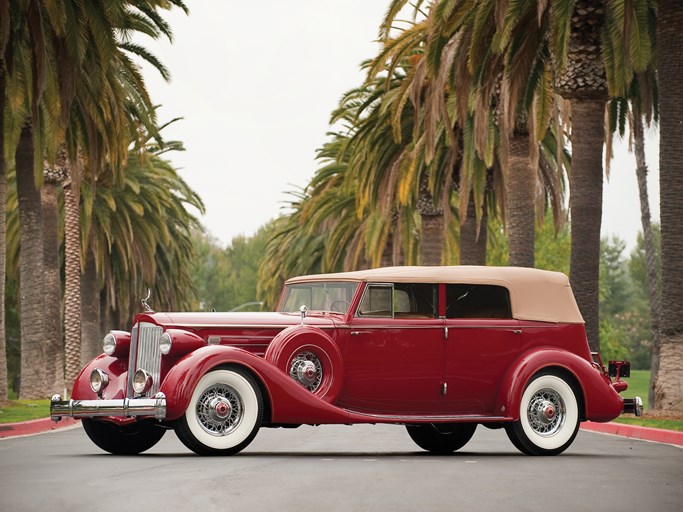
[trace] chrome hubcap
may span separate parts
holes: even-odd
[[[199,398],[196,409],[197,418],[202,428],[208,433],[215,436],[224,436],[229,434],[239,426],[243,416],[243,405],[239,395],[232,387],[222,384],[218,384],[206,389]]]
[[[291,378],[298,382],[307,389],[312,392],[316,391],[320,386],[323,374],[322,365],[318,357],[311,352],[303,352],[296,355],[291,361],[289,374]]]
[[[228,400],[224,397],[216,397],[210,402],[209,407],[209,414],[212,420],[220,422],[224,420],[229,417],[232,411],[232,406]]]
[[[539,436],[548,437],[554,435],[560,430],[564,423],[566,415],[565,405],[561,397],[555,390],[549,389],[541,389],[534,394],[529,403],[527,411],[527,415],[530,426]]]

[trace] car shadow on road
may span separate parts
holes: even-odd
[[[533,457],[517,452],[457,452],[450,454],[435,454],[424,452],[407,451],[403,452],[355,452],[335,451],[303,452],[259,451],[245,451],[231,456],[206,457],[210,459],[220,458],[257,459],[307,459],[311,460],[332,459],[362,460],[373,459],[382,460],[399,459],[424,460],[445,459],[464,460],[498,458],[517,458],[537,461],[542,460],[587,459],[594,458],[616,460],[628,458],[629,455],[594,453],[566,453],[553,457]],[[183,453],[156,453],[152,451],[143,453],[136,456],[124,455],[112,455],[107,453],[74,455],[80,457],[121,457],[125,458],[138,457],[167,459],[176,458],[191,458],[202,457],[191,452]]]

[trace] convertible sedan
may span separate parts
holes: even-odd
[[[103,340],[103,353],[87,365],[75,382],[70,401],[54,395],[50,413],[55,422],[65,415],[83,419],[84,431],[99,448],[114,454],[137,454],[154,446],[170,428],[189,449],[201,455],[230,455],[244,449],[262,428],[328,424],[385,423],[404,425],[416,445],[434,453],[449,453],[466,445],[478,426],[505,430],[513,445],[528,455],[556,455],[567,449],[576,437],[581,420],[607,422],[626,412],[641,414],[641,398],[624,399],[619,394],[627,389],[630,363],[610,360],[607,368],[589,348],[582,319],[566,275],[537,269],[457,266],[453,267],[398,267],[292,278],[286,282],[276,313],[185,313],[144,311],[136,316],[131,332],[111,331]]]

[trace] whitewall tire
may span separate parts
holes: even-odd
[[[178,421],[175,427],[176,432],[181,441],[194,452],[203,455],[230,455],[238,452],[247,446],[257,434],[263,418],[263,397],[259,386],[252,375],[243,369],[236,367],[222,369],[218,369],[205,374],[196,385],[186,412]]]
[[[575,391],[570,383],[562,377],[551,373],[543,373],[538,375],[529,382],[521,398],[519,414],[520,419],[506,426],[506,431],[510,439],[517,448],[524,453],[531,455],[555,455],[561,453],[569,447],[577,435],[580,419],[579,400]]]

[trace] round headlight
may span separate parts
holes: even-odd
[[[159,349],[162,354],[166,355],[170,353],[172,345],[172,339],[171,335],[166,331],[159,339]]]
[[[111,357],[113,355],[116,349],[116,338],[111,332],[104,337],[103,342],[103,352]]]
[[[90,386],[93,392],[98,393],[98,394],[108,386],[109,380],[107,373],[100,369],[96,369],[91,372],[90,377]]]
[[[143,369],[140,369],[135,372],[133,379],[133,390],[138,394],[142,394],[146,392],[151,388],[153,383],[153,379],[151,375]]]

